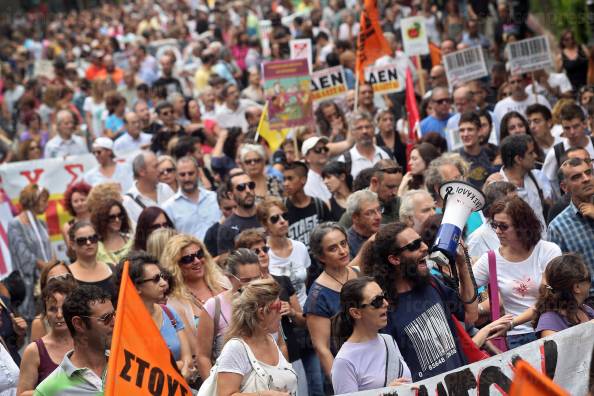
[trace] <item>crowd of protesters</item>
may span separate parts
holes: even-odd
[[[467,335],[487,357],[593,319],[594,223],[594,108],[590,50],[566,30],[552,47],[554,67],[527,75],[510,73],[505,48],[517,40],[547,33],[526,10],[513,9],[505,0],[478,2],[411,0],[378,2],[381,29],[392,52],[377,60],[377,64],[396,64],[403,76],[410,69],[421,114],[416,142],[409,132],[404,92],[377,96],[368,82],[357,83],[355,63],[363,2],[349,0],[249,1],[145,0],[71,10],[56,0],[22,13],[0,27],[0,164],[93,153],[97,164],[62,192],[68,220],[60,226],[67,257],[57,257],[45,220],[52,185],[29,184],[10,205],[14,215],[6,227],[13,271],[0,285],[0,395],[102,394],[124,262],[128,262],[130,278],[183,375],[193,389],[217,387],[215,395],[252,394],[271,396],[339,394],[417,382],[471,363],[462,339]],[[343,99],[316,104],[312,124],[293,128],[275,152],[257,131],[266,100],[261,63],[290,58],[289,41],[302,38],[312,39],[312,69],[343,66],[349,90]],[[452,270],[446,272],[427,259],[445,206],[438,189],[446,181],[464,181],[485,193],[485,208],[469,216]],[[483,48],[490,75],[451,87],[442,62],[443,55],[476,45]],[[401,18],[425,16],[427,34],[436,53],[413,61],[402,50]],[[473,299],[475,285],[498,288],[503,316],[495,315],[486,292]],[[254,371],[267,373],[268,383],[260,383]],[[491,341],[503,336],[505,347]],[[10,201],[2,189],[1,202]],[[268,31],[259,23],[270,20]]]

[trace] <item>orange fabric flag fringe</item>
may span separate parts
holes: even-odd
[[[371,65],[379,58],[385,55],[391,56],[392,52],[389,44],[385,38],[381,27],[379,23],[379,15],[376,0],[365,0],[364,4],[364,8],[361,14],[360,25],[360,31],[358,37],[357,43],[356,72],[359,82],[364,82],[364,68]]]
[[[116,321],[114,327],[107,374],[105,396],[137,395],[192,395],[190,389],[177,368],[172,355],[146,308],[128,274],[129,263],[125,261],[117,306]]]
[[[407,68],[406,72],[405,93],[405,104],[408,122],[408,141],[406,153],[407,165],[409,162],[410,153],[417,142],[420,125],[420,116],[414,89],[414,85],[410,68]]]
[[[515,375],[509,391],[509,396],[569,396],[569,394],[562,388],[545,375],[539,372],[529,364],[523,360],[518,360],[515,364]]]

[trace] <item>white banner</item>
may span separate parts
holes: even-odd
[[[346,79],[342,65],[330,68],[317,71],[311,74],[311,89],[310,89],[313,101],[317,102],[329,99],[346,94],[347,90]]]
[[[358,392],[351,395],[365,396],[394,395],[402,396],[439,395],[507,395],[513,378],[513,363],[518,359],[523,359],[539,371],[545,374],[572,395],[586,395],[588,391],[589,373],[594,343],[594,323],[589,322],[574,327],[482,361],[409,385]]]
[[[12,272],[12,264],[8,246],[8,238],[7,233],[8,225],[9,221],[13,218],[9,203],[7,202],[2,202],[0,205],[0,279],[6,276]]]
[[[425,55],[429,53],[429,45],[426,31],[425,18],[421,15],[412,17],[401,19],[401,27],[404,51],[407,56]]]
[[[370,66],[364,69],[365,82],[371,84],[375,95],[385,94],[402,91],[404,90],[404,85],[400,83],[404,79],[399,76],[398,69],[396,64],[386,64],[388,65],[374,66]]]
[[[310,73],[312,72],[312,44],[311,39],[300,39],[290,40],[290,59],[299,59],[303,58],[307,59]]]
[[[444,64],[446,75],[450,88],[453,89],[455,85],[487,76],[488,73],[481,46],[478,46],[458,51],[445,55],[443,64]]]
[[[507,48],[509,61],[509,66],[511,74],[517,74],[526,73],[542,69],[551,68],[553,65],[549,43],[545,35],[509,43]]]

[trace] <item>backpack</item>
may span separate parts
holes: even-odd
[[[561,142],[554,145],[553,148],[556,160],[557,166],[557,168],[559,168],[561,164],[560,162],[563,155],[566,151],[564,147],[563,142]],[[590,136],[590,140],[594,146],[594,136]]]

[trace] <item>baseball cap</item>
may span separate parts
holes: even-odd
[[[318,142],[321,141],[328,143],[328,138],[324,136],[315,136],[307,139],[303,142],[301,150],[302,155],[304,156],[314,147],[315,147]]]
[[[110,150],[113,151],[113,142],[114,141],[109,138],[105,137],[98,137],[100,138],[96,138],[92,145],[93,149],[97,148]]]

